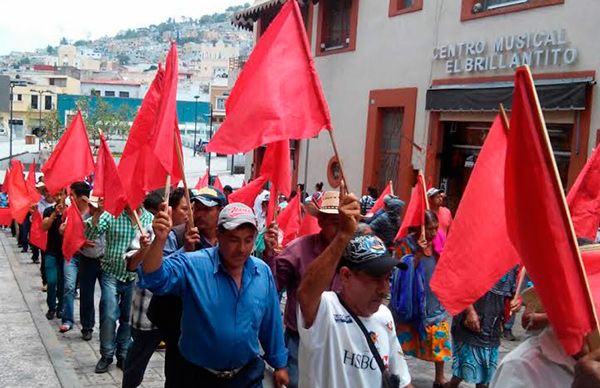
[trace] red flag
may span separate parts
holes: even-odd
[[[32,203],[36,203],[32,199],[32,194],[30,193],[23,175],[23,166],[21,162],[17,160],[13,160],[11,163],[11,172],[9,176],[9,188],[8,192],[9,200],[9,208],[10,206],[12,216],[19,224],[23,222],[29,211]]]
[[[291,194],[291,177],[289,140],[284,140],[273,143],[267,145],[264,157],[261,165],[260,174],[261,175],[269,177],[269,179],[279,192],[287,197]]]
[[[267,177],[260,176],[252,181],[242,188],[239,189],[230,194],[228,199],[229,203],[234,203],[236,202],[243,203],[252,208],[254,208],[254,203],[257,197],[262,191],[264,186],[267,181]]]
[[[67,209],[65,213],[65,218],[66,228],[65,226],[62,248],[63,255],[68,262],[78,250],[83,246],[86,241],[84,234],[84,224],[79,210],[74,201]]]
[[[127,200],[123,186],[119,176],[116,164],[103,134],[100,134],[100,146],[97,157],[95,180],[94,181],[94,195],[100,197],[104,197],[104,209],[117,218],[125,208],[127,204]]]
[[[175,42],[173,42],[166,59],[166,67],[162,81],[162,85],[155,126],[152,146],[156,157],[168,173],[173,176],[178,174],[173,170],[179,170],[177,155],[174,147],[179,146],[175,141],[175,132],[178,132],[177,119],[176,99],[178,78],[178,64],[177,47]]]
[[[305,211],[299,230],[298,237],[320,233],[321,229],[319,225],[317,217],[312,216],[311,214]]]
[[[35,159],[30,165],[28,173],[26,180],[30,186],[31,187],[35,188],[36,184],[36,179],[35,174],[36,166]]]
[[[9,183],[10,177],[10,169],[7,169],[5,174],[3,183],[2,184],[2,192],[8,194]]]
[[[600,147],[597,147],[579,175],[570,190],[567,197],[567,201],[577,237],[584,237],[595,240],[600,222]]]
[[[218,176],[217,176],[214,181],[212,186],[222,191],[223,190],[223,186]]]
[[[266,226],[269,226],[273,221],[276,216],[276,212],[278,208],[279,200],[279,196],[277,188],[273,183],[271,186],[267,211]]]
[[[428,207],[428,204],[426,196],[424,182],[422,174],[417,175],[417,182],[412,191],[409,203],[404,215],[400,228],[396,236],[395,240],[398,240],[408,235],[408,231],[409,227],[418,227],[423,225],[425,220],[425,211]]]
[[[160,65],[157,73],[143,100],[142,104],[134,121],[126,144],[118,166],[119,175],[123,184],[130,208],[137,208],[142,202],[147,192],[160,188],[165,186],[167,172],[155,155],[153,149],[156,127],[161,99],[161,92],[163,88],[164,69]],[[181,173],[178,167],[172,170],[172,183],[175,184],[181,180]],[[173,166],[178,166],[177,155],[173,156]],[[180,145],[179,133],[175,130],[175,136]]]
[[[390,194],[391,194],[392,190],[392,182],[390,182],[386,187],[384,191],[382,192],[377,200],[369,212],[366,216],[368,217],[372,217],[377,211],[383,208],[384,204],[385,197]]]
[[[557,336],[568,354],[573,355],[581,350],[584,337],[598,326],[593,304],[589,296],[589,289],[563,193],[539,103],[529,68],[525,66],[516,70],[514,91],[506,160],[505,191],[506,214],[509,236],[515,248],[535,286]]]
[[[87,176],[92,174],[94,170],[94,163],[92,154],[86,129],[80,111],[76,116],[59,141],[47,162],[41,167],[44,174],[44,182],[47,189],[52,195],[74,182],[82,180]]]
[[[282,140],[311,138],[315,136],[323,129],[332,129],[329,111],[313,61],[300,9],[296,1],[288,1],[284,5],[256,46],[234,87],[226,103],[226,119],[207,146],[207,151],[230,154],[247,152],[260,146]]]
[[[36,208],[32,216],[32,220],[29,238],[29,242],[33,245],[45,252],[47,244],[48,233],[42,229],[42,215]]]
[[[196,185],[195,184],[195,189],[200,189],[209,185],[209,179],[208,170],[206,170],[205,174],[201,177],[199,179]]]
[[[283,233],[283,246],[285,246],[297,237],[301,226],[301,214],[300,193],[289,202],[287,207],[282,211],[276,219],[276,221],[280,229]]]
[[[13,219],[12,214],[10,208],[0,208],[0,225],[5,226],[7,226],[11,224]]]
[[[461,200],[450,232],[430,283],[432,289],[446,309],[452,315],[456,315],[489,291],[500,278],[519,262],[516,251],[508,237],[506,221],[504,190],[504,170],[507,148],[507,130],[504,126],[502,119],[498,116],[491,127],[477,160]]]

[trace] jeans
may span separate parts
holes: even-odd
[[[140,330],[132,328],[133,342],[128,351],[126,360],[124,364],[122,388],[134,388],[139,386],[142,382],[146,368],[150,359],[160,342],[162,337],[160,329],[150,330]]]
[[[46,257],[46,253],[44,251],[40,251],[41,253],[41,259],[40,272],[42,280],[42,284],[47,286],[46,266],[45,268]]]
[[[47,282],[47,303],[49,311],[57,311],[61,312],[63,307],[63,290],[64,286],[63,263],[64,259],[62,257],[58,257],[50,253],[46,253],[45,258],[45,263]]]
[[[134,289],[134,281],[123,282],[104,272],[101,277],[100,321],[100,350],[101,356],[107,359],[112,359],[116,352],[117,359],[125,360],[131,340],[131,331],[130,322],[132,301]],[[120,323],[117,331],[117,319]]]
[[[77,275],[78,274],[79,260],[76,256],[69,260],[65,259],[64,262],[64,309],[62,317],[62,323],[72,327],[74,324],[74,301],[76,293]]]
[[[23,252],[27,252],[29,244],[29,234],[31,223],[30,218],[29,220],[29,215],[27,215],[24,220],[22,224],[19,224],[19,230],[18,241],[21,246],[22,244],[22,250]]]
[[[82,327],[82,333],[87,332],[92,332],[95,324],[95,317],[94,296],[96,280],[101,281],[101,276],[102,272],[99,258],[90,258],[82,255],[78,255],[79,263],[80,300],[80,319]]]
[[[298,362],[299,340],[299,334],[287,329],[286,328],[284,337],[285,345],[288,350],[288,366],[289,384],[286,386],[289,388],[297,388],[298,386],[299,375],[298,372]]]

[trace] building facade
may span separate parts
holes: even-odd
[[[596,129],[600,127],[600,109],[595,82],[600,63],[600,52],[593,37],[600,9],[600,2],[583,0],[466,0],[443,1],[419,0],[312,0],[302,8],[316,65],[331,112],[335,135],[350,189],[357,192],[373,185],[381,189],[392,179],[396,192],[407,200],[417,172],[423,170],[429,183],[447,189],[450,208],[456,208],[500,102],[510,109],[514,68],[526,64],[530,66],[535,80],[562,182],[566,188],[570,187],[596,143]],[[322,180],[335,188],[339,183],[338,168],[328,136],[323,133],[318,138],[299,142],[299,161],[295,175],[310,186]],[[282,0],[258,1],[252,7],[235,15],[233,22],[241,27],[254,28],[257,39],[281,6]]]

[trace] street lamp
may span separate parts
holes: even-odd
[[[41,138],[43,129],[42,120],[42,97],[44,93],[52,94],[53,92],[49,90],[38,90],[30,89],[31,92],[36,93],[39,95],[38,101],[39,113],[39,118],[38,131],[36,136],[38,139],[38,153],[42,152],[41,151]]]
[[[198,101],[200,97],[201,96],[197,95],[195,97],[194,95],[195,103],[195,116],[194,135],[193,150],[193,154],[194,158],[196,156],[196,152],[197,138],[196,139],[197,133],[197,113]]]
[[[14,89],[15,86],[25,86],[27,83],[21,80],[11,80],[9,85],[10,89],[9,98],[10,96],[10,111],[9,126],[10,130],[9,139],[9,161],[12,160],[13,153],[12,149],[13,137],[13,111]]]
[[[213,107],[212,102],[208,105],[210,106],[209,125],[210,129],[209,136],[208,142],[209,140],[209,143],[212,138],[213,134]],[[208,175],[210,178],[211,171],[210,167],[211,161],[211,154],[212,153],[208,152],[208,161],[207,165]]]

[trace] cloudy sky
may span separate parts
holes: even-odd
[[[223,11],[229,6],[247,3],[253,4],[254,0],[172,0],[160,2],[163,6],[158,6],[159,2],[135,0],[105,0],[94,2],[67,0],[8,0],[2,2],[2,11],[0,15],[0,56],[13,51],[24,51],[47,47],[48,43],[56,47],[63,36],[70,40],[93,39],[103,36],[116,34],[120,30],[157,24],[171,17],[178,19],[182,16],[198,18],[203,15]]]

